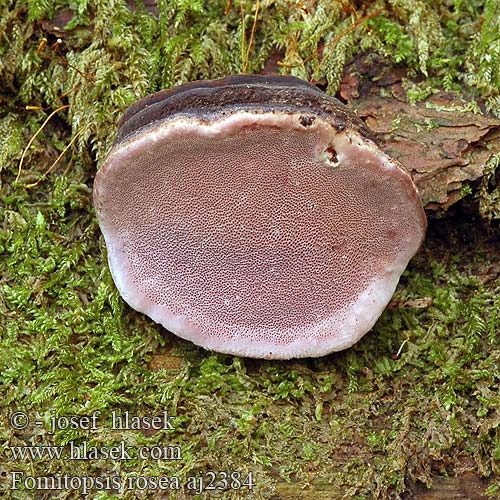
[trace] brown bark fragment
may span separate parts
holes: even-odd
[[[163,354],[156,354],[152,356],[148,364],[148,368],[153,371],[163,370],[172,371],[176,373],[181,369],[182,365],[183,358],[179,356],[174,355],[169,352]]]
[[[490,156],[500,150],[500,119],[473,111],[479,109],[479,104],[454,92],[439,92],[413,105],[407,102],[407,96],[402,84],[406,71],[400,68],[389,68],[380,63],[367,64],[366,57],[352,63],[346,70],[340,86],[340,94],[376,134],[383,149],[404,164],[411,174],[421,194],[424,206],[429,210],[446,209],[465,195],[468,184],[482,177],[486,163]]]

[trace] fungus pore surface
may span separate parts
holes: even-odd
[[[121,294],[129,304],[179,336],[216,351],[259,358],[283,358],[319,356],[351,346],[371,328],[391,298],[403,270],[423,239],[427,222],[412,179],[401,166],[378,148],[362,125],[342,104],[294,77],[233,77],[212,82],[201,82],[151,96],[133,106],[123,117],[117,141],[95,179],[94,198],[99,221],[105,238],[111,272]]]

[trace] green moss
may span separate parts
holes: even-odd
[[[484,178],[483,177],[478,195],[479,205],[479,209],[481,216],[490,221],[500,219],[500,183],[498,180],[500,173],[499,167],[500,165],[500,153],[494,153],[489,159],[486,165]]]
[[[256,10],[252,1],[240,3],[190,1],[158,2],[158,16],[151,15],[140,1],[133,11],[122,1],[88,0],[48,2],[33,0],[4,2],[0,15],[0,70],[2,115],[0,119],[0,372],[1,468],[41,476],[67,473],[73,476],[174,474],[182,478],[209,469],[254,472],[255,494],[233,493],[232,498],[268,498],[283,480],[303,486],[320,478],[353,498],[384,498],[405,488],[405,480],[431,481],[431,474],[454,473],[466,459],[481,476],[499,474],[499,383],[500,279],[497,272],[499,227],[480,222],[471,211],[432,222],[426,244],[404,276],[393,301],[372,332],[350,350],[315,360],[276,362],[247,360],[210,353],[172,336],[124,304],[115,288],[106,264],[105,250],[92,207],[91,190],[96,167],[111,143],[118,117],[131,102],[149,92],[197,78],[212,78],[240,71],[245,63],[249,72],[259,71],[272,53],[282,53],[282,71],[327,82],[329,93],[335,93],[344,63],[359,50],[374,50],[391,61],[407,65],[411,72],[410,99],[423,99],[437,88],[457,88],[461,84],[485,99],[492,110],[498,113],[498,65],[493,65],[499,37],[493,2],[369,1],[355,9],[348,3],[319,1],[315,7],[273,1],[260,4],[253,45],[248,45]],[[128,446],[180,445],[183,457],[181,461],[129,460],[13,460],[8,446],[47,444],[66,447],[70,441],[105,447],[124,441]],[[139,415],[159,415],[164,409],[175,416],[175,430],[153,433],[111,430],[108,424],[112,410]],[[486,221],[498,218],[497,155],[490,162],[480,192],[480,210]],[[102,411],[98,431],[60,430],[51,436],[47,431],[51,415],[89,415]],[[21,410],[46,423],[39,428],[16,432],[8,423],[10,413]],[[19,182],[15,182],[23,150],[50,113],[65,103],[70,106],[55,115],[27,150]],[[56,48],[53,25],[65,8],[74,12]],[[36,182],[77,134],[75,141],[53,172],[31,189],[25,185]],[[178,360],[176,369],[150,369],[157,355]],[[136,498],[137,493],[94,492],[92,498]],[[31,491],[12,492],[7,484],[1,484],[3,497],[32,498]],[[487,492],[494,498],[499,485],[492,483]],[[44,108],[26,111],[26,105]]]

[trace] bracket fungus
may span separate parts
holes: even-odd
[[[346,106],[306,82],[290,76],[241,76],[195,82],[143,98],[128,109],[122,118],[116,141],[95,179],[94,202],[107,248],[109,265],[116,286],[127,303],[177,335],[211,350],[249,357],[282,359],[319,356],[350,347],[371,329],[393,295],[399,278],[423,240],[427,221],[414,183],[402,165],[380,150],[363,124]]]

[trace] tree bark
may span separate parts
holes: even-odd
[[[428,210],[446,209],[469,193],[474,183],[483,177],[488,159],[494,154],[500,152],[500,119],[486,113],[482,102],[457,92],[436,92],[413,105],[409,103],[406,88],[409,82],[406,68],[389,67],[379,58],[365,55],[357,58],[345,68],[338,96],[360,116],[377,136],[381,147],[389,154],[400,161],[409,171],[420,192],[424,206]]]

